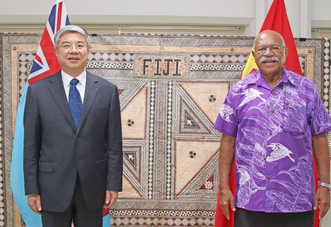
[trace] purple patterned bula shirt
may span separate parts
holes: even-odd
[[[331,131],[331,119],[321,101],[316,88],[310,80],[283,68],[283,74],[280,83],[272,90],[258,70],[232,86],[220,111],[214,127],[221,132],[236,138],[236,147],[235,151],[236,163],[236,182],[237,188],[235,202],[236,207],[254,211],[272,212],[297,212],[312,211],[314,204],[314,188],[313,161],[311,149],[312,145],[312,136]]]

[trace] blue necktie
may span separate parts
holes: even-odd
[[[69,105],[71,113],[72,116],[76,127],[77,128],[81,116],[82,106],[82,102],[79,91],[78,90],[76,87],[76,86],[79,81],[79,80],[75,78],[73,79],[72,79],[70,83],[69,98]]]

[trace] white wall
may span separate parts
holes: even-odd
[[[144,0],[140,1],[132,0],[122,0],[118,1],[110,0],[75,0],[67,0],[65,4],[72,23],[88,23],[107,24],[112,23],[121,24],[153,24],[198,25],[246,25],[254,18],[254,8],[255,0],[230,0],[168,0],[164,1],[156,0]],[[7,7],[0,7],[0,23],[44,23],[49,13],[51,6],[55,0],[36,0],[32,1],[12,0],[0,0],[0,2],[6,2]]]
[[[67,0],[65,3],[72,24],[83,24],[93,26],[104,26],[106,30],[108,25],[132,25],[149,27],[146,25],[160,26],[161,31],[164,25],[174,28],[184,26],[195,26],[199,28],[209,27],[216,30],[220,27],[229,26],[234,26],[243,27],[242,35],[254,36],[258,33],[271,4],[273,0],[162,0],[92,0]],[[52,6],[56,0],[0,0],[0,31],[30,31],[34,26],[37,31],[42,32]],[[331,0],[285,0],[289,19],[294,37],[311,37],[311,28],[324,28],[331,29]],[[331,227],[331,211],[323,221],[323,227]]]
[[[255,36],[258,32],[264,19],[272,0],[162,0],[116,0],[67,0],[65,4],[72,23],[81,24],[116,25],[120,24],[127,25],[179,25],[219,26],[236,25],[245,27],[244,35]],[[331,28],[331,0],[285,0],[287,6],[287,10],[293,33],[295,37],[304,37],[309,38],[311,35],[311,27],[318,28]],[[10,25],[24,25],[33,25],[38,24],[43,25],[47,18],[51,7],[56,0],[0,0],[0,26],[10,27]]]

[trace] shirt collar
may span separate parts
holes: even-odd
[[[293,85],[297,85],[296,84],[294,77],[291,75],[294,73],[288,70],[284,67],[283,68],[283,75],[282,82],[286,83],[289,82]]]
[[[62,70],[61,71],[61,72],[63,83],[67,88],[68,86],[69,88],[71,80],[75,77],[73,77],[66,73]],[[86,83],[86,70],[85,70],[78,76],[74,78],[78,79],[80,84],[84,87],[85,87]]]
[[[248,84],[256,84],[258,86],[262,86],[266,83],[259,70],[257,70],[254,74],[254,76],[252,80],[250,80]],[[291,84],[295,85],[295,81],[294,80],[290,75],[289,71],[284,67],[283,66],[283,71],[281,81],[282,83],[286,83],[290,82]]]

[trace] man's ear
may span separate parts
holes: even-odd
[[[288,48],[286,47],[284,48],[283,57],[283,65],[285,63],[288,55]]]

